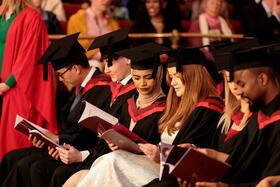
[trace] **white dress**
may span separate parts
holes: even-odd
[[[77,186],[78,187],[133,187],[142,186],[148,183],[154,179],[159,177],[160,165],[150,159],[144,155],[139,155],[124,151],[125,150],[117,150],[110,153],[104,155],[100,157],[94,162],[89,171],[86,175],[80,182]],[[163,142],[171,144],[176,136],[178,134],[176,133],[169,136],[165,130],[161,137]]]

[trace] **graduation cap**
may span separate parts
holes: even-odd
[[[199,48],[193,47],[179,47],[179,48],[175,50],[171,50],[168,52],[169,58],[168,63],[168,67],[176,67],[177,71],[181,72],[182,70],[182,66],[186,65],[195,64],[199,64],[203,65],[206,58],[204,54]]]
[[[255,47],[260,46],[260,44],[259,40],[255,39],[251,40],[247,40],[239,42],[235,42],[229,43],[225,45],[216,47],[213,51],[213,54],[218,70],[226,70],[230,72],[230,81],[234,80],[233,79],[233,54],[234,52]]]
[[[246,69],[260,67],[271,67],[277,69],[280,67],[279,61],[280,57],[280,43],[275,44],[265,45],[264,45],[248,49],[237,51],[233,53],[233,70],[236,71],[242,69]]]
[[[77,40],[79,35],[79,33],[74,33],[76,34],[69,35],[60,39],[56,40],[53,41],[49,46],[41,57],[38,62],[38,64],[43,64],[43,68],[44,70],[43,75],[43,79],[47,81],[48,71],[48,62],[50,61],[55,71],[56,70],[61,69],[61,68],[70,66],[71,65],[78,65],[89,66],[88,62],[87,57],[86,57],[84,48],[81,46]]]
[[[101,53],[101,59],[105,59],[108,58],[108,67],[112,66],[112,59],[115,52],[129,48],[132,46],[132,42],[130,38],[128,37],[129,29],[130,28],[126,27],[97,37],[96,37],[88,49],[88,51],[99,48]]]
[[[170,49],[161,45],[154,43],[149,43],[142,45],[132,48],[120,51],[115,54],[122,56],[123,56],[130,59],[131,61],[131,68],[134,69],[142,70],[151,69],[153,70],[152,77],[156,77],[157,70],[159,65],[160,65],[160,60],[159,55]]]
[[[221,80],[221,78],[217,70],[215,63],[207,59],[205,54],[201,49],[201,48],[206,46],[203,46],[199,47],[180,47],[176,50],[170,50],[168,53],[169,57],[168,62],[168,67],[176,67],[177,72],[182,72],[183,66],[195,64],[202,65],[206,68],[212,78],[215,82],[215,83],[219,83]]]

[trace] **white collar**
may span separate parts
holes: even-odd
[[[120,82],[122,85],[126,85],[132,77],[132,76],[130,73],[127,77],[120,81]]]
[[[269,7],[265,1],[261,1],[261,3],[263,7],[264,8],[266,13],[268,17],[271,17],[272,15],[272,11]]]
[[[96,67],[91,67],[91,69],[83,81],[81,85],[81,87],[85,87],[87,84],[91,79],[96,70]]]

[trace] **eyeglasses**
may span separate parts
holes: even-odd
[[[65,71],[61,73],[57,72],[56,75],[61,78],[63,79],[63,75],[68,71],[71,69],[72,69],[73,65],[72,65],[68,67]]]

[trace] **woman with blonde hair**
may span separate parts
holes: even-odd
[[[187,50],[180,51],[179,58],[175,58],[175,62],[172,66],[168,68],[168,73],[171,79],[171,88],[168,94],[166,109],[158,124],[161,135],[161,141],[168,144],[176,145],[186,143],[195,144],[199,146],[207,146],[211,140],[217,124],[223,110],[223,106],[210,75],[206,68],[200,64],[205,62],[204,55],[199,49]],[[115,158],[109,155],[105,155],[94,162],[88,174],[84,177],[79,178],[79,182],[78,186],[86,186],[90,184],[92,186],[102,182],[103,186],[142,186],[159,177],[159,149],[157,145],[147,143],[145,144],[138,144],[144,155],[137,155],[132,157],[138,157],[133,159],[128,156]],[[178,72],[176,66],[178,59],[182,59],[184,63]],[[156,179],[151,185],[159,183]],[[100,169],[99,165],[107,166]],[[105,178],[109,179],[107,181],[101,180]],[[111,154],[116,154],[119,152],[114,152]],[[70,184],[69,180],[66,184]]]
[[[249,118],[250,118],[251,114],[249,110],[249,105],[247,101],[243,99],[241,99],[241,94],[237,87],[236,83],[235,83],[230,80],[230,75],[229,77],[230,72],[226,70],[223,70],[222,73],[224,80],[224,89],[225,97],[224,101],[225,105],[225,109],[223,114],[219,121],[218,125],[218,129],[216,133],[215,137],[213,141],[213,147],[214,147],[219,150],[219,149],[223,148],[225,143],[235,135],[239,133],[246,125]]]
[[[222,74],[224,86],[224,97],[225,109],[223,114],[219,121],[218,126],[217,134],[213,141],[213,147],[219,150],[224,144],[226,142],[232,137],[242,130],[246,126],[247,122],[251,115],[249,108],[249,104],[248,101],[241,97],[241,92],[237,89],[237,85],[233,81],[232,65],[228,59],[230,55],[230,51],[239,50],[245,48],[256,46],[259,43],[256,39],[251,41],[247,41],[232,43],[228,44],[223,47],[219,49],[214,50],[214,56],[217,67],[221,74]]]
[[[48,81],[43,81],[43,65],[37,65],[37,62],[47,47],[48,45],[48,33],[45,25],[38,10],[34,8],[31,0],[3,0],[0,15],[0,69],[1,75],[0,92],[3,98],[2,113],[0,127],[0,158],[9,151],[19,148],[31,146],[31,143],[26,136],[15,130],[14,125],[17,114],[32,122],[42,126],[56,133],[56,117],[55,112],[53,76],[50,64],[47,68],[51,69],[48,74]]]

